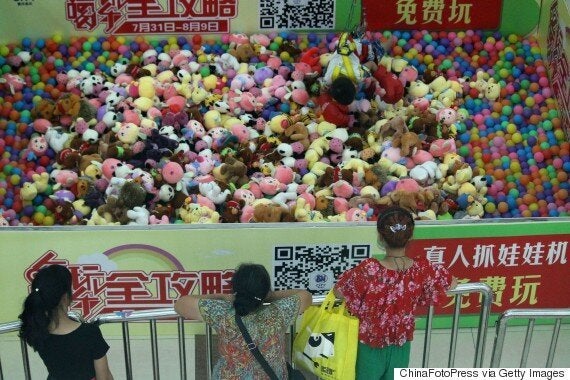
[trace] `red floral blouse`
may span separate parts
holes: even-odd
[[[446,292],[453,278],[445,267],[438,265],[433,265],[424,257],[416,257],[411,267],[400,272],[383,267],[377,259],[371,258],[364,260],[357,266],[345,272],[339,278],[335,288],[341,291],[345,298],[347,307],[351,314],[358,317],[360,322],[359,331],[359,340],[369,346],[379,348],[391,345],[401,346],[407,341],[412,341],[415,327],[415,319],[414,314],[418,305],[440,304],[446,297]]]

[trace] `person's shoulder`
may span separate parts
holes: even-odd
[[[99,324],[95,322],[91,323],[86,322],[82,322],[76,331],[78,331],[90,333],[94,333],[100,331],[100,329]]]
[[[218,299],[213,299],[203,298],[198,301],[198,307],[202,310],[206,311],[206,312],[210,310],[223,311],[229,310],[233,308],[233,304],[231,301]]]

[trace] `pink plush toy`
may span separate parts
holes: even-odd
[[[248,190],[249,189],[240,188],[235,191],[233,195],[233,199],[238,202],[243,201],[245,206],[246,205],[252,205],[256,198],[252,191]]]
[[[8,73],[1,78],[0,79],[0,83],[5,83],[8,88],[9,88],[13,96],[17,91],[21,91],[24,87],[26,84],[25,80],[19,76],[14,74]]]
[[[340,197],[347,199],[351,197],[354,193],[354,189],[353,187],[348,181],[344,180],[338,180],[332,184],[332,189],[335,196]]]
[[[65,188],[69,188],[74,185],[78,181],[78,177],[77,173],[71,170],[65,170],[67,169],[60,170],[56,169],[51,172],[50,177],[56,184],[54,187],[54,189],[61,187]]]
[[[415,154],[413,154],[411,158],[414,164],[418,165],[428,161],[433,161],[434,158],[432,154],[427,151],[422,149],[418,149]]]
[[[119,164],[121,164],[121,161],[115,158],[106,158],[101,165],[101,171],[104,177],[108,180],[110,180],[114,175],[114,173]]]
[[[349,209],[346,213],[346,219],[347,221],[358,222],[366,222],[368,217],[367,212],[362,209],[353,207]]]
[[[184,174],[184,171],[180,164],[176,162],[170,161],[165,164],[162,169],[161,172],[163,179],[169,184],[173,185],[178,183],[182,178]]]
[[[458,118],[458,115],[456,111],[452,108],[447,107],[439,110],[436,114],[436,118],[439,123],[446,125],[450,125],[456,122]]]
[[[382,151],[381,156],[386,158],[395,163],[399,162],[402,158],[400,148],[390,147],[388,147]]]
[[[286,186],[286,185],[280,182],[276,179],[272,177],[263,177],[259,182],[259,187],[263,194],[266,195],[274,195],[279,192],[281,191],[285,191],[287,187]]]
[[[457,150],[455,139],[451,138],[449,139],[437,139],[433,141],[430,145],[429,152],[433,157],[440,158],[444,157],[448,153],[455,153]]]
[[[283,184],[287,185],[293,182],[295,178],[295,173],[290,166],[280,165],[275,168],[275,171],[273,175],[276,180]]]
[[[396,183],[395,190],[403,190],[409,192],[416,192],[420,190],[420,186],[414,179],[410,178],[402,178]]]

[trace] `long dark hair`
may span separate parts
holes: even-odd
[[[392,206],[383,210],[379,215],[377,222],[377,231],[389,248],[400,248],[405,247],[408,242],[412,237],[415,223],[413,217],[410,212],[405,209],[398,206]]]
[[[235,298],[233,304],[237,314],[241,316],[245,316],[256,309],[261,306],[270,289],[270,276],[264,266],[257,264],[241,264],[233,275],[232,282],[233,290],[235,294]]]
[[[72,277],[68,268],[60,265],[50,265],[39,270],[32,282],[31,287],[31,292],[26,298],[23,305],[23,310],[19,317],[22,322],[19,334],[20,338],[22,338],[36,351],[42,348],[49,333],[48,327],[57,313],[57,309],[63,296],[67,294],[71,300],[72,286]]]

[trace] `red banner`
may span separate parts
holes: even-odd
[[[366,21],[368,30],[428,30],[433,31],[479,29],[497,29],[500,23],[502,8],[502,0],[393,0],[389,1],[367,0],[361,0],[364,11],[364,17]]]
[[[484,237],[478,238],[444,239],[412,240],[409,247],[409,252],[423,252],[431,262],[441,264],[448,268],[452,274],[458,278],[460,283],[475,282],[484,282],[492,288],[494,293],[492,312],[496,313],[515,308],[570,308],[570,292],[565,281],[570,275],[570,264],[567,257],[570,235],[538,235],[495,238]],[[476,294],[462,297],[461,312],[474,313],[480,311],[481,297]],[[437,312],[446,314],[453,312],[454,298],[450,298],[450,302]]]

